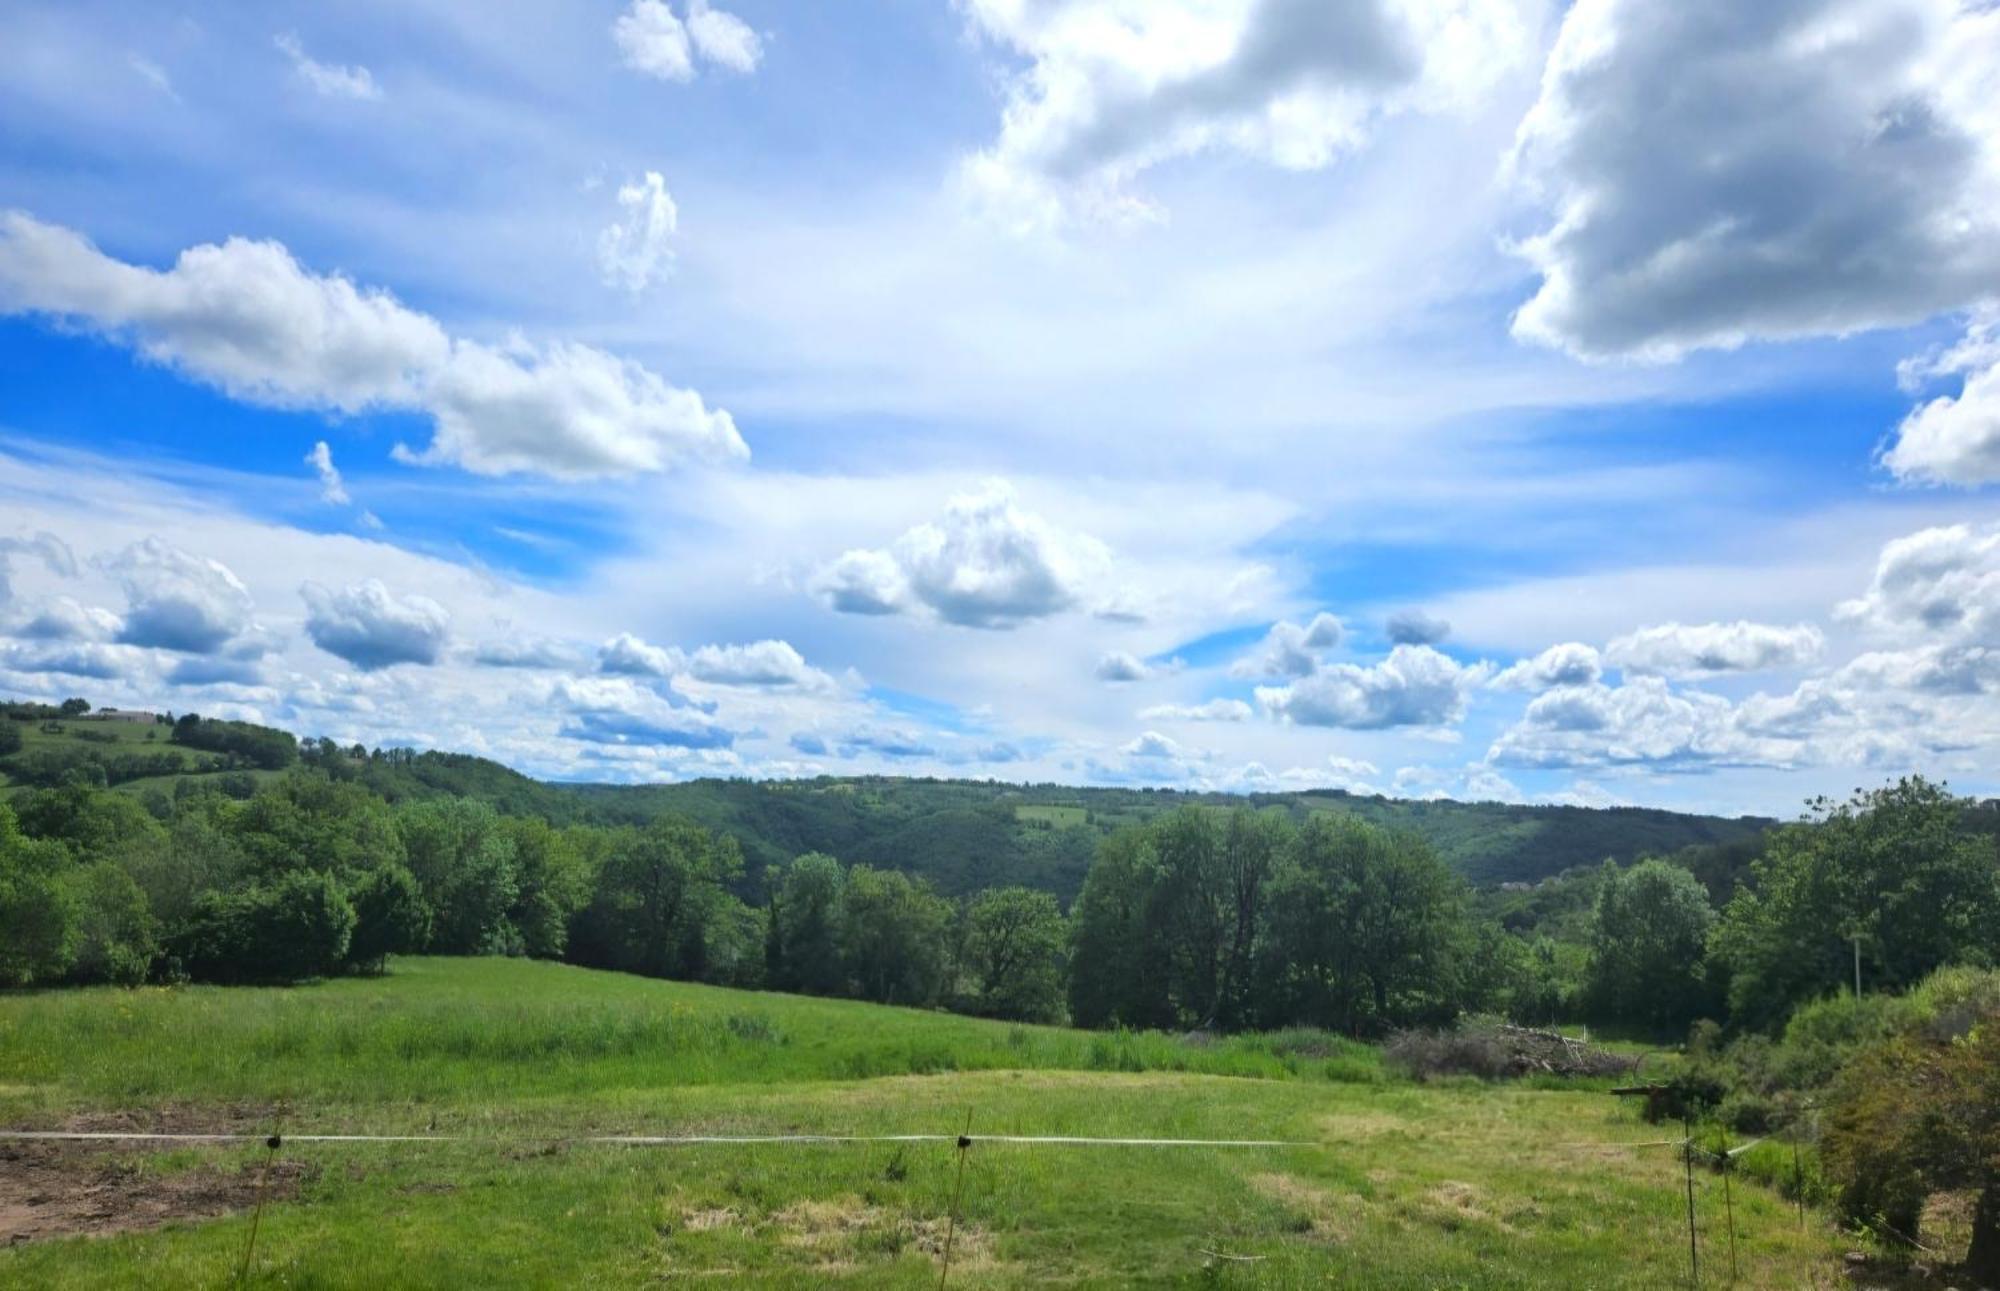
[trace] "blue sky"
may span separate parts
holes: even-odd
[[[479,751],[541,776],[628,780],[885,771],[1251,790],[1291,787],[1789,814],[1802,798],[1915,770],[2000,793],[2000,9],[1952,0],[1819,0],[1656,7],[1634,0],[920,0],[881,6],[681,0],[469,5],[12,5],[0,26],[0,692],[249,717],[347,740]]]

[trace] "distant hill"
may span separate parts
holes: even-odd
[[[764,868],[809,851],[925,876],[950,896],[1015,882],[1051,891],[1067,902],[1078,890],[1100,839],[1113,831],[1186,804],[1223,812],[1243,805],[1281,809],[1299,818],[1334,811],[1425,836],[1451,865],[1477,886],[1538,881],[1578,866],[1729,845],[1740,851],[1775,822],[1757,817],[1732,819],[1659,810],[1401,800],[1329,790],[1251,795],[873,776],[786,781],[706,780],[644,787],[542,782],[485,759],[463,754],[387,750],[363,757],[313,741],[300,741],[299,759],[360,780],[390,801],[441,796],[475,797],[511,814],[540,816],[554,823],[638,823],[674,811],[737,837],[747,860],[746,886],[755,885]],[[174,740],[174,728],[74,721],[13,721],[26,746],[0,764],[16,787],[48,782],[74,762],[95,762],[109,772],[102,781],[135,793],[172,792],[177,779],[226,774],[239,797],[276,772],[272,759],[253,760],[210,739],[195,747]],[[212,723],[254,736],[261,728]]]

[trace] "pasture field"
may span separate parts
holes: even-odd
[[[95,989],[0,996],[0,1124],[10,1128],[433,1134],[448,1141],[380,1144],[285,1142],[269,1169],[259,1144],[0,1144],[0,1240],[0,1286],[223,1286],[237,1277],[264,1178],[250,1285],[297,1287],[623,1285],[732,1274],[770,1285],[936,1286],[958,1163],[950,1142],[632,1146],[577,1142],[582,1135],[953,1134],[972,1122],[949,1284],[1475,1287],[1659,1287],[1686,1280],[1685,1187],[1671,1148],[1630,1146],[1666,1138],[1596,1084],[1409,1083],[1384,1071],[1372,1049],[1309,1031],[1208,1041],[1024,1027],[935,1013],[663,982],[519,960],[395,959],[388,975],[285,989]],[[1739,1180],[1733,1193],[1743,1285],[1835,1285],[1842,1245],[1818,1218],[1804,1224],[1777,1195]],[[1019,1145],[981,1139],[1004,1134],[1289,1140],[1301,1146],[1257,1148]],[[1720,1179],[1697,1175],[1706,1268],[1727,1267]]]

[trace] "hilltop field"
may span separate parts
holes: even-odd
[[[0,1124],[39,1128],[437,1135],[449,1141],[381,1144],[285,1142],[265,1176],[249,1285],[312,1287],[624,1284],[710,1275],[752,1275],[771,1285],[936,1286],[956,1173],[951,1143],[745,1144],[635,1147],[569,1142],[585,1134],[955,1134],[972,1119],[951,1285],[1078,1284],[1660,1287],[1686,1278],[1685,1185],[1674,1151],[1601,1081],[1414,1084],[1386,1069],[1374,1048],[1304,1030],[1226,1039],[1086,1032],[648,979],[515,959],[396,958],[387,974],[281,989],[196,987],[64,990],[0,996]],[[261,1145],[0,1143],[0,1286],[225,1286],[242,1266],[267,1153]],[[1835,1284],[1843,1247],[1821,1220],[1740,1177],[1732,1193],[1742,1284],[1792,1287]],[[1095,1147],[984,1142],[993,1134],[1289,1140],[1302,1146],[1246,1148]],[[1706,1269],[1728,1264],[1721,1179],[1696,1175]]]

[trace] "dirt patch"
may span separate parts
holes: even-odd
[[[1247,1177],[1247,1182],[1257,1191],[1292,1208],[1298,1215],[1312,1236],[1326,1240],[1345,1241],[1350,1237],[1361,1205],[1360,1198],[1340,1198],[1328,1190],[1288,1174],[1264,1173]]]
[[[698,1232],[735,1227],[740,1222],[736,1210],[729,1208],[710,1208],[685,1213],[681,1220],[681,1226],[684,1231]]]
[[[764,1227],[774,1232],[782,1245],[810,1254],[821,1267],[852,1265],[857,1256],[892,1256],[911,1249],[933,1258],[942,1257],[949,1227],[946,1218],[921,1218],[876,1206],[851,1195],[827,1200],[801,1200],[771,1214]],[[992,1265],[991,1237],[974,1225],[960,1223],[952,1240],[953,1267],[968,1268]]]
[[[1426,1217],[1448,1230],[1454,1230],[1468,1223],[1488,1224],[1510,1234],[1515,1231],[1511,1225],[1489,1213],[1483,1206],[1483,1193],[1473,1184],[1456,1181],[1444,1181],[1428,1191],[1424,1198]]]
[[[168,1104],[144,1109],[77,1113],[65,1121],[60,1128],[72,1132],[111,1132],[181,1134],[268,1134],[283,1122],[283,1110],[272,1104],[241,1102],[217,1104]]]
[[[0,1245],[74,1235],[96,1235],[148,1229],[179,1220],[212,1218],[255,1205],[258,1193],[259,1165],[227,1169],[206,1163],[171,1171],[149,1169],[125,1152],[100,1145],[30,1142],[0,1144]],[[265,1190],[267,1203],[291,1199],[319,1172],[315,1164],[281,1159],[271,1164]]]

